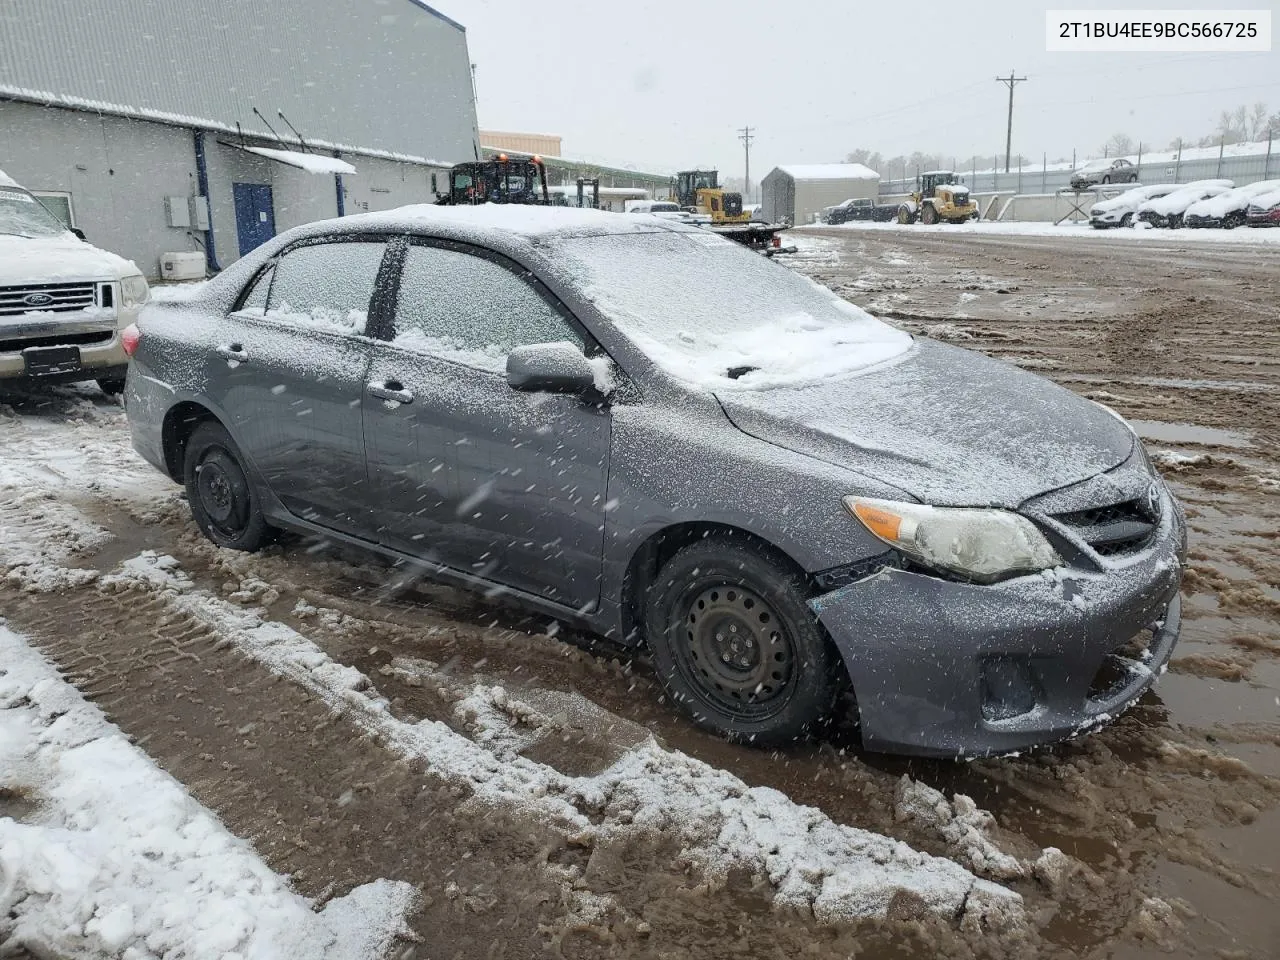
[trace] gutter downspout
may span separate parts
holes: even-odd
[[[205,233],[205,251],[207,267],[210,272],[216,274],[222,269],[217,259],[208,178],[204,134],[203,130],[193,129],[198,188],[204,199],[209,226]]]
[[[345,206],[343,176],[338,173],[334,174],[336,193],[336,206],[337,216],[340,218],[345,216]],[[338,156],[337,151],[333,155]]]

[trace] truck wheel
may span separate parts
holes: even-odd
[[[932,205],[925,205],[921,213],[921,221],[927,225],[932,225],[937,223],[939,218],[937,211]]]
[[[914,222],[914,215],[909,207],[904,205],[899,207],[897,214],[897,223],[907,225]]]
[[[660,570],[646,597],[645,630],[656,670],[672,700],[700,726],[734,741],[760,745],[784,743],[806,736],[830,716],[838,686],[839,663],[823,630],[806,604],[806,583],[800,574],[748,544],[717,537],[681,549]]]

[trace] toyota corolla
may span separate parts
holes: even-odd
[[[197,524],[220,547],[253,551],[282,529],[360,546],[434,578],[508,597],[549,616],[648,650],[671,699],[699,725],[742,742],[781,743],[819,729],[847,690],[867,749],[947,756],[997,753],[1076,736],[1114,718],[1155,682],[1177,641],[1184,517],[1132,431],[1117,414],[1014,366],[894,329],[783,266],[697,228],[656,218],[548,208],[416,207],[302,226],[253,251],[186,302],[151,304],[125,339],[132,356],[125,395],[135,448],[185,489]]]

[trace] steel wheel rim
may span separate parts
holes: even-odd
[[[202,461],[198,469],[196,479],[197,494],[203,511],[214,529],[229,539],[236,539],[244,533],[248,523],[248,490],[243,475],[223,450],[212,450]]]
[[[797,673],[796,646],[774,608],[753,590],[736,584],[704,583],[687,586],[675,608],[672,625],[677,667],[709,707],[736,720],[756,721],[772,717],[784,709],[793,694]]]

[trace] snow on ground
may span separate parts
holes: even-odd
[[[954,862],[924,854],[897,840],[833,822],[819,810],[798,805],[774,789],[749,787],[733,775],[678,752],[664,749],[651,736],[596,776],[574,777],[503,749],[501,757],[436,720],[401,721],[358,669],[337,663],[310,640],[288,627],[196,587],[173,558],[148,551],[123,563],[120,572],[102,579],[102,589],[155,591],[176,610],[213,629],[243,653],[304,688],[406,759],[422,759],[436,776],[466,784],[480,801],[524,811],[577,836],[603,840],[615,835],[669,832],[682,843],[682,858],[713,884],[722,882],[735,867],[771,880],[777,903],[811,909],[822,922],[839,923],[885,914],[895,897],[904,892],[943,916],[964,915],[1004,927],[1019,925],[1024,917],[1020,895],[976,876]],[[470,707],[484,700],[506,708],[480,711],[484,723],[493,724],[512,714],[507,693],[496,690],[472,690]],[[510,736],[490,735],[484,741],[509,744]]]
[[[33,811],[21,819],[0,815],[0,940],[10,948],[24,947],[35,954],[70,958],[127,957],[254,958],[297,957],[367,960],[383,955],[417,897],[410,884],[381,880],[361,886],[317,912],[259,859],[250,846],[232,835],[180,785],[135,747],[21,638],[0,624],[0,814],[17,798]]]
[[[1183,244],[1210,243],[1231,243],[1257,245],[1280,245],[1280,229],[1242,228],[1232,230],[1210,229],[1182,229],[1134,228],[1096,229],[1085,223],[1065,223],[1057,225],[1046,222],[971,221],[963,224],[913,224],[854,222],[836,225],[815,224],[804,225],[806,230],[895,232],[902,231],[931,232],[1004,236],[1085,237],[1108,240],[1135,240]]]

